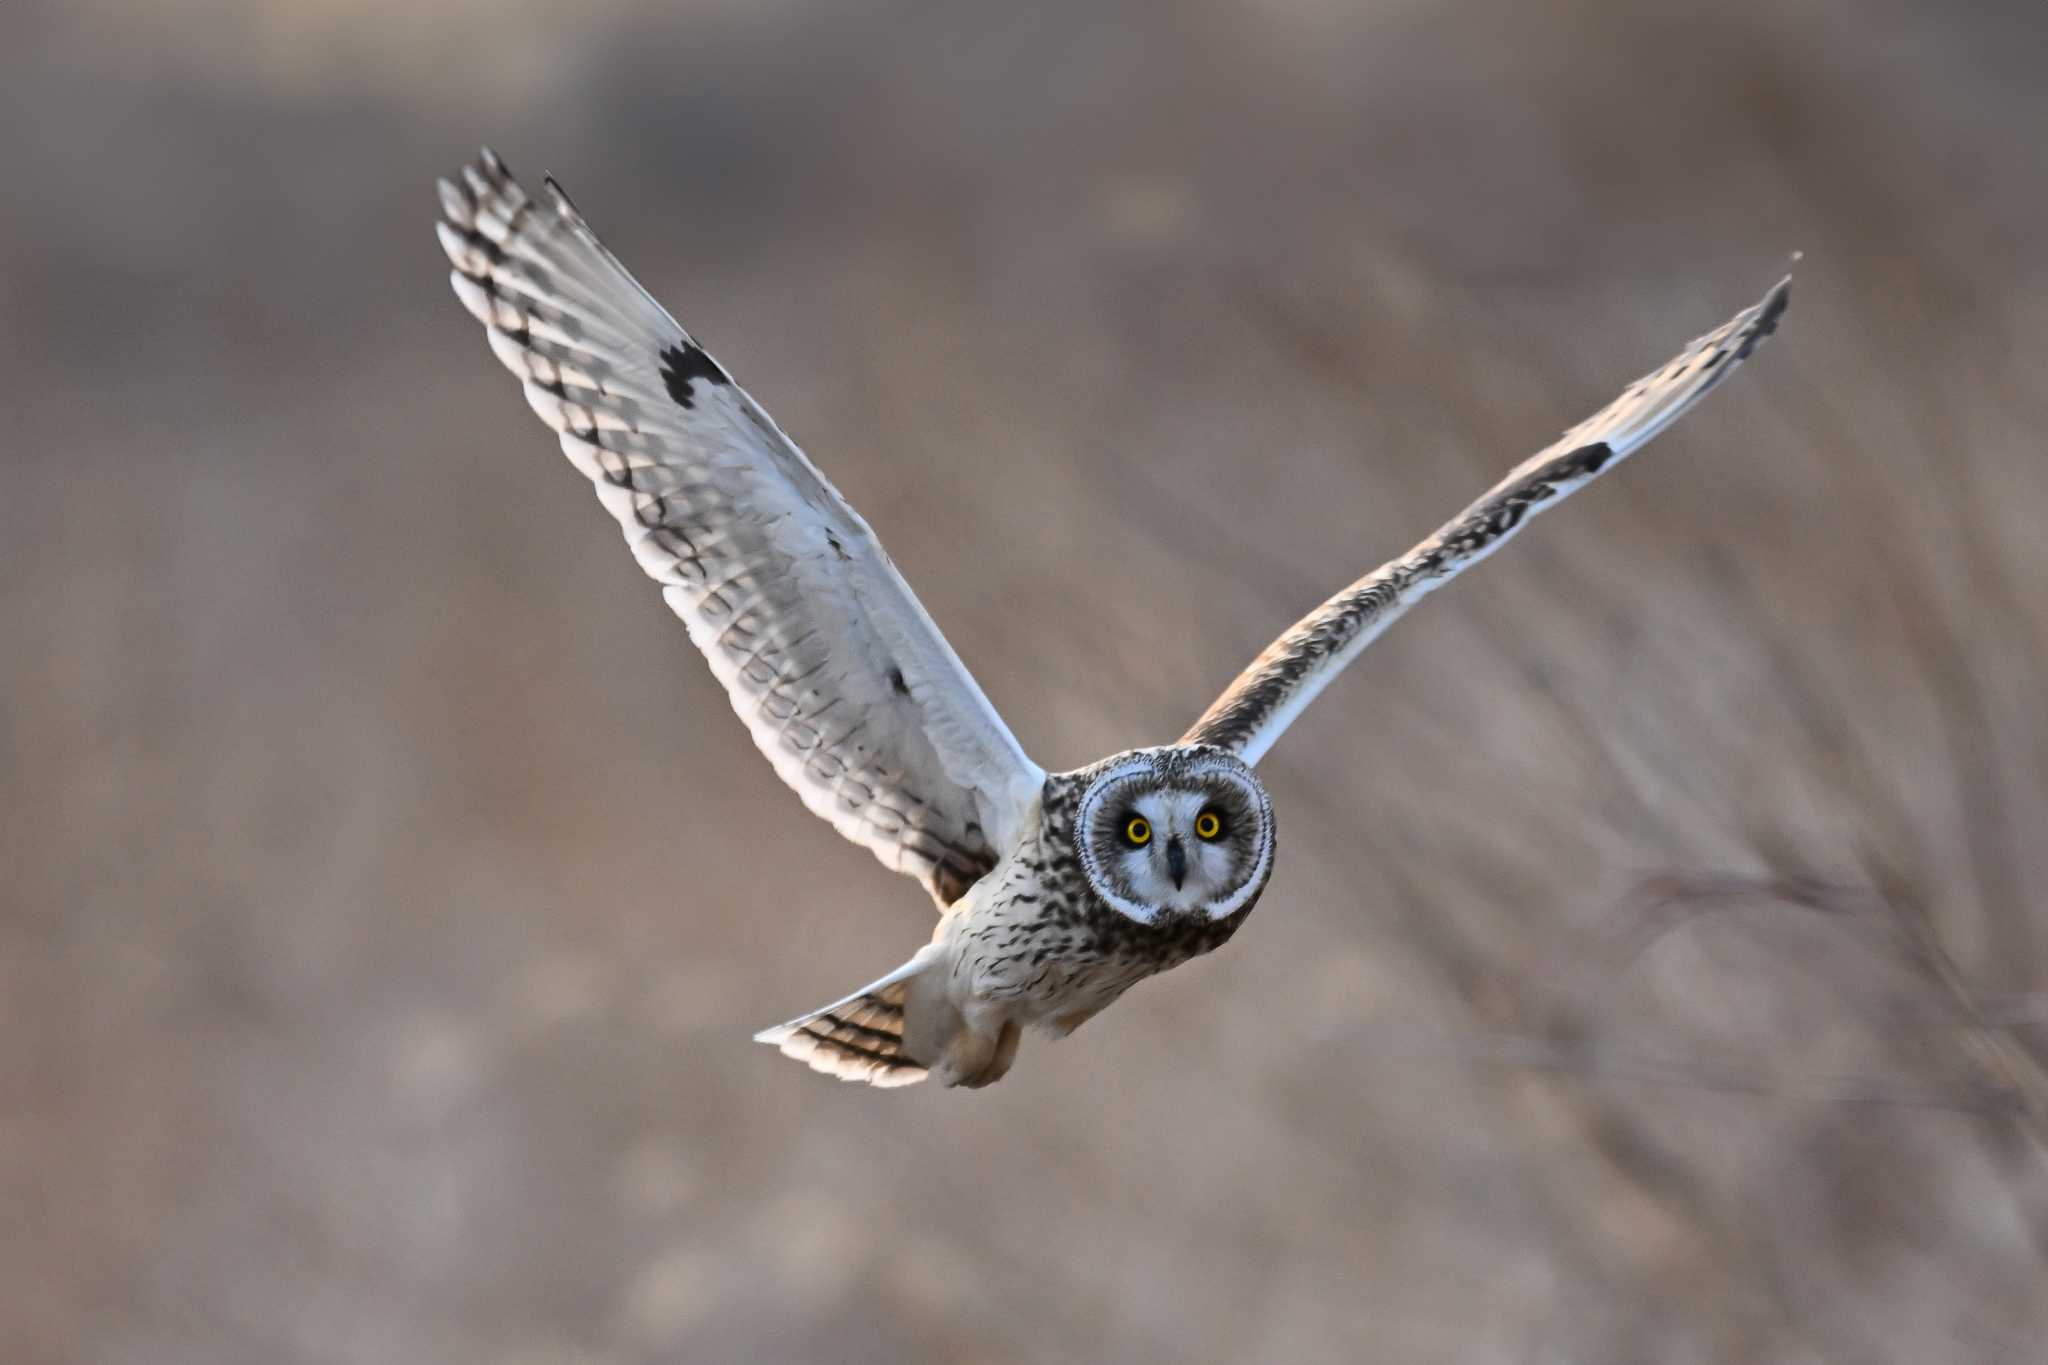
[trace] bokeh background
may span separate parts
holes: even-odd
[[[2048,872],[2048,467],[2047,11],[2032,3],[1195,0],[1175,6],[488,0],[17,0],[0,13],[0,774],[0,1357],[17,1365],[265,1362],[2024,1361],[2048,1352],[2048,934],[2038,890]],[[487,140],[529,177],[553,169],[622,257],[774,411],[865,512],[1030,751],[1050,768],[1176,735],[1262,643],[1333,588],[1415,540],[1505,468],[1803,261],[1782,335],[1696,416],[1389,634],[1266,761],[1285,854],[1250,930],[975,1094],[843,1088],[750,1044],[749,1032],[868,980],[930,932],[923,894],[805,815],[752,750],[711,679],[445,286],[431,184]]]

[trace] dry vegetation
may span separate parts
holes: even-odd
[[[2048,462],[2048,197],[2039,5],[1211,2],[1142,6],[537,5],[30,0],[0,46],[0,348],[11,378],[0,472],[0,1360],[129,1363],[1182,1360],[2000,1362],[2039,1358],[2048,1335],[2048,929],[2040,905],[2048,808]],[[430,183],[488,137],[523,171],[556,170],[619,250],[813,451],[872,520],[1028,747],[1051,767],[1176,733],[1270,634],[1806,255],[1782,337],[1694,419],[1394,631],[1268,760],[1286,852],[1253,925],[1228,951],[1153,984],[985,1094],[873,1094],[829,1085],[747,1043],[748,1032],[876,973],[928,930],[928,909],[779,790],[700,664],[442,286]]]

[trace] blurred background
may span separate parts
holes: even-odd
[[[7,433],[0,448],[0,1357],[10,1362],[231,1362],[1950,1361],[2040,1360],[2048,1337],[2047,847],[2048,471],[2048,197],[2041,5],[1209,0],[1166,6],[327,0],[27,0],[0,17],[0,327]],[[750,1044],[750,1032],[872,978],[930,933],[926,898],[804,813],[752,749],[711,678],[447,289],[431,184],[489,141],[529,179],[552,169],[624,260],[772,410],[867,515],[1030,752],[1050,769],[1175,736],[1268,638],[1804,259],[1780,338],[1694,417],[1390,633],[1265,762],[1285,852],[1250,930],[975,1094],[845,1088]]]

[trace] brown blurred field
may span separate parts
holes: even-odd
[[[15,1365],[925,1361],[2008,1362],[2048,1358],[2048,839],[2048,458],[2047,12],[2038,5],[1221,2],[1002,6],[383,0],[30,1],[0,11],[0,348],[7,373],[0,504],[0,1359]],[[654,593],[446,289],[431,186],[487,140],[528,176],[554,170],[623,258],[777,414],[868,516],[1029,750],[1050,768],[1172,736],[1298,611],[1426,531],[1500,471],[1803,260],[1781,337],[1695,417],[1389,634],[1264,765],[1285,832],[1279,873],[1247,932],[976,1094],[841,1088],[750,1044],[748,1033],[875,976],[929,932],[930,907],[781,790]]]

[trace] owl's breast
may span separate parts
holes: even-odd
[[[1222,945],[1249,913],[1250,905],[1222,922],[1186,915],[1146,926],[1124,917],[1089,890],[1076,865],[1028,845],[1007,866],[989,878],[943,931],[953,958],[953,992],[962,1005],[999,1008],[1004,1015],[1029,1024],[1100,1010],[1141,980]]]
[[[951,930],[955,979],[967,995],[983,1001],[1003,1001],[1019,1007],[1042,1001],[1050,1009],[1070,990],[1076,974],[1085,971],[1090,960],[1083,914],[1073,895],[1024,866],[1016,870],[1024,874],[1002,877],[991,886],[985,884]]]

